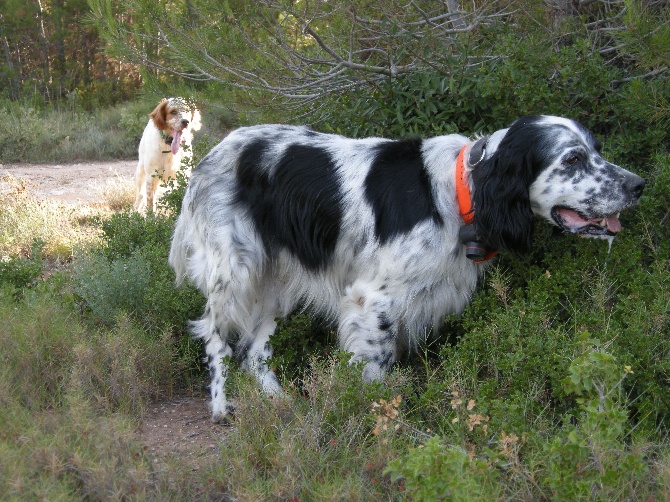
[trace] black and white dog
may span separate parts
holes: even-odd
[[[272,356],[269,341],[278,319],[286,316],[301,303],[337,322],[340,348],[353,354],[352,361],[364,361],[363,379],[380,379],[402,349],[416,347],[430,327],[439,325],[447,313],[461,313],[469,301],[485,265],[479,260],[498,248],[521,252],[530,248],[534,214],[542,217],[570,233],[610,238],[622,229],[617,214],[637,202],[645,185],[644,179],[601,158],[599,142],[583,126],[566,118],[539,116],[519,119],[508,128],[474,142],[460,135],[398,141],[376,138],[356,140],[312,131],[304,127],[269,125],[237,129],[214,148],[193,172],[174,234],[169,260],[179,283],[187,277],[208,299],[203,318],[192,323],[193,335],[204,340],[211,377],[212,419],[220,422],[232,409],[224,391],[228,356],[238,356],[244,369],[255,375],[267,394],[281,393],[280,385],[266,362]]]

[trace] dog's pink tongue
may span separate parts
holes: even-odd
[[[614,233],[618,233],[622,228],[621,224],[617,216],[615,215],[611,215],[606,218],[607,227],[610,231]]]
[[[171,145],[171,150],[173,154],[177,154],[179,150],[180,146],[182,131],[174,131],[173,134],[173,139]]]

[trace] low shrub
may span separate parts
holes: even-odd
[[[407,375],[396,372],[389,376],[388,386],[364,384],[359,377],[361,367],[348,365],[348,355],[338,353],[326,358],[312,358],[304,380],[286,387],[286,396],[270,400],[261,393],[255,381],[237,372],[232,375],[231,382],[238,400],[235,426],[222,444],[219,463],[212,471],[217,478],[226,480],[232,497],[246,500],[267,498],[268,493],[282,499],[302,498],[307,494],[316,499],[387,500],[400,499],[401,491],[381,473],[387,461],[394,456],[395,440],[376,441],[370,432],[375,418],[370,406],[373,401],[381,399],[390,401],[395,392],[408,387]]]
[[[114,325],[110,329],[91,334],[72,346],[73,362],[67,388],[69,392],[96,404],[96,407],[104,411],[120,411],[125,414],[137,416],[141,415],[150,400],[170,395],[179,381],[178,374],[183,368],[176,355],[173,338],[167,330],[161,336],[148,335],[146,331],[135,326],[128,317],[119,314]]]
[[[96,220],[101,232],[101,242],[76,260],[73,267],[73,289],[85,310],[94,321],[110,327],[116,323],[119,315],[128,315],[147,332],[158,338],[169,332],[177,337],[177,357],[190,372],[200,373],[201,344],[190,340],[186,335],[187,320],[198,318],[202,313],[204,306],[204,298],[196,289],[188,285],[176,289],[174,274],[167,262],[174,218],[173,214],[178,208],[170,206],[168,191],[168,201],[161,203],[161,210],[156,213],[140,214],[132,210],[112,214],[106,218]],[[182,172],[172,184],[174,189],[185,190],[180,184],[187,181]]]
[[[594,339],[584,330],[573,345],[577,353],[569,363],[561,383],[566,394],[575,396],[576,407],[556,411],[555,420],[545,422],[532,417],[524,424],[496,417],[490,400],[481,393],[482,401],[471,399],[454,389],[449,395],[450,427],[443,427],[441,435],[434,435],[412,446],[397,458],[389,462],[385,470],[394,482],[401,483],[412,500],[479,500],[512,499],[589,500],[593,499],[614,500],[644,499],[655,494],[653,475],[648,463],[649,437],[642,434],[629,419],[628,407],[631,403],[621,383],[635,373],[629,365],[621,364],[600,341]],[[508,407],[507,411],[519,413],[520,409]]]
[[[154,230],[160,231],[161,223],[156,226],[146,223],[147,244],[131,250],[131,241],[112,239],[112,248],[116,242],[124,246],[123,252],[118,254],[110,247],[91,252],[77,261],[74,266],[74,290],[97,321],[109,326],[114,324],[119,313],[124,312],[130,315],[150,332],[160,333],[172,326],[178,332],[183,332],[187,320],[199,317],[204,307],[204,299],[195,289],[188,286],[176,289],[174,285],[174,275],[168,265],[166,244],[150,244],[149,231]],[[130,226],[124,228],[124,234],[131,236],[132,230]],[[128,222],[136,218],[132,213],[128,213]]]
[[[4,362],[9,393],[17,397],[24,408],[37,409],[63,406],[65,397],[74,393],[85,397],[108,411],[121,410],[127,413],[138,413],[152,397],[162,393],[170,393],[176,382],[176,375],[181,365],[175,357],[174,343],[167,330],[160,336],[151,336],[136,327],[128,318],[118,315],[111,327],[92,331],[77,319],[74,301],[59,281],[44,283],[17,299],[12,289],[5,286],[0,291],[0,352],[8,356]]]
[[[26,258],[19,256],[4,256],[0,257],[0,284],[6,285],[10,285],[19,290],[28,287],[36,285],[37,281],[43,270],[42,258],[41,254],[44,243],[37,240],[33,245],[30,257]]]

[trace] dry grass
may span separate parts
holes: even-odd
[[[42,242],[43,258],[60,261],[69,260],[77,249],[85,248],[98,241],[99,234],[96,228],[90,225],[94,217],[103,215],[109,212],[103,208],[93,208],[86,206],[74,206],[51,200],[38,200],[31,195],[29,182],[10,176],[0,177],[0,256],[28,256],[36,242]]]
[[[132,209],[134,203],[135,193],[135,182],[118,176],[117,177],[106,181],[102,184],[95,187],[96,194],[99,194],[101,200],[113,211],[123,211]]]
[[[171,363],[173,342],[169,337],[155,337],[143,332],[122,316],[114,329],[93,330],[77,319],[73,307],[62,291],[45,291],[16,300],[11,291],[0,289],[0,351],[5,357],[0,373],[0,473],[0,500],[120,500],[128,497],[140,499],[191,500],[201,479],[185,479],[190,469],[182,464],[173,471],[153,464],[135,438],[137,421],[151,396],[170,390],[176,379],[176,366]]]

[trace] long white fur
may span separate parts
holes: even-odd
[[[417,347],[431,327],[439,326],[447,313],[460,314],[469,302],[485,266],[467,259],[458,232],[463,225],[455,195],[455,161],[460,149],[472,142],[462,135],[447,135],[424,140],[420,149],[441,224],[428,218],[382,245],[375,237],[375,215],[363,188],[378,147],[389,140],[374,138],[355,140],[333,135],[317,134],[307,128],[267,125],[238,129],[212,150],[193,173],[176,226],[169,258],[179,283],[187,278],[208,298],[204,316],[191,324],[193,335],[204,340],[211,376],[212,420],[221,421],[234,409],[223,391],[228,369],[226,358],[235,355],[232,345],[242,348],[242,368],[255,375],[268,395],[282,391],[267,362],[272,353],[268,342],[275,329],[276,319],[286,317],[301,303],[337,323],[340,348],[353,354],[353,361],[365,361],[363,376],[366,380],[379,379],[397,358],[399,349]],[[340,233],[332,256],[324,270],[310,270],[285,248],[270,256],[251,217],[236,199],[238,161],[245,146],[260,138],[270,144],[268,172],[272,174],[274,159],[280,159],[290,144],[310,145],[327,151],[336,165],[343,209]],[[576,187],[568,185],[549,194],[545,185],[552,174],[545,170],[530,192],[536,195],[532,211],[547,217],[558,199]],[[486,156],[491,157],[508,131],[503,129],[491,136]],[[582,133],[569,120],[550,117],[562,129],[566,122],[576,138]],[[605,213],[622,208],[622,201],[610,201]]]

